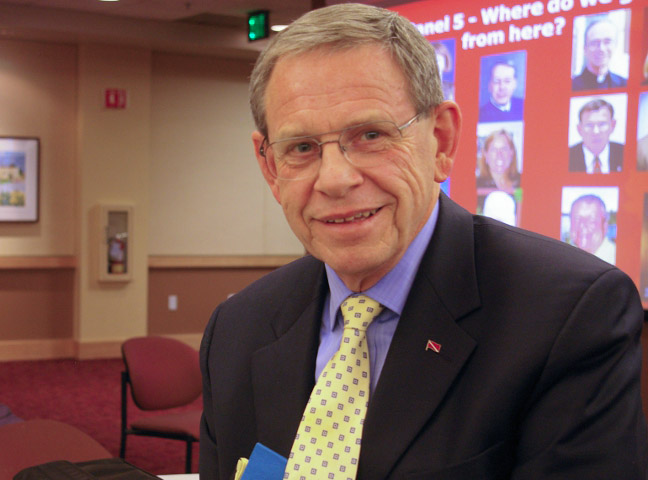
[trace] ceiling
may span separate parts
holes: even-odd
[[[110,2],[95,0],[6,0],[0,3],[61,9],[106,15],[165,21],[183,21],[197,16],[212,17],[212,21],[228,24],[240,24],[244,27],[247,12],[257,10],[271,10],[275,18],[283,22],[294,18],[309,10],[311,1],[307,0],[122,0]]]
[[[247,42],[247,13],[256,10],[270,10],[270,24],[287,24],[309,10],[331,4],[343,3],[347,0],[121,0],[114,2],[102,2],[98,0],[1,0],[0,5],[0,38],[27,38],[52,41],[93,42],[107,42],[145,46],[153,48],[191,53],[204,53],[241,58],[254,58],[268,41]],[[403,2],[384,0],[360,0],[364,3],[385,6]]]

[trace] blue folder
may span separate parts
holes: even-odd
[[[287,459],[260,443],[257,443],[254,448],[250,456],[248,463],[240,480],[281,480],[285,470]]]

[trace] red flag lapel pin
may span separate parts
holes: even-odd
[[[442,345],[438,343],[428,339],[427,344],[425,350],[432,350],[436,353],[440,353]]]

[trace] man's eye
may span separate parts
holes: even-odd
[[[286,152],[290,155],[296,155],[300,156],[307,155],[316,151],[316,146],[311,142],[307,142],[303,141],[290,145]]]
[[[382,132],[378,130],[365,131],[361,138],[362,140],[367,141],[374,141],[379,139],[383,136],[383,132]]]

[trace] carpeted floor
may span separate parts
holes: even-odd
[[[0,362],[0,404],[7,405],[16,416],[24,420],[38,418],[54,419],[74,425],[100,442],[116,457],[119,453],[120,409],[120,377],[123,366],[121,359],[76,361],[70,360]],[[185,443],[177,441],[146,437],[128,436],[126,460],[137,466],[154,474],[184,473]],[[151,414],[139,410],[129,397],[129,419]],[[197,472],[198,456],[198,445],[194,444],[193,472]],[[202,405],[200,397],[189,407],[200,409]]]

